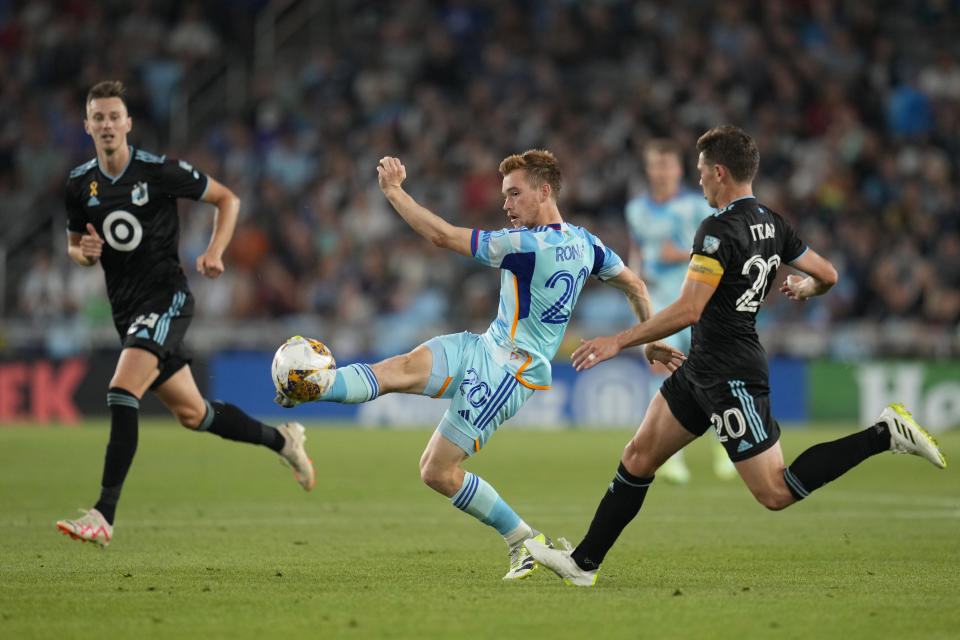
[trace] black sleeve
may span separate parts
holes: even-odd
[[[792,226],[785,220],[781,218],[782,231],[781,236],[784,240],[781,256],[784,263],[791,263],[801,256],[807,250],[807,246],[800,238]]]
[[[726,272],[735,252],[734,242],[728,236],[725,225],[717,216],[708,216],[700,224],[694,239],[692,254],[698,254],[717,260]]]
[[[166,159],[159,167],[159,174],[157,179],[162,193],[170,198],[187,198],[195,200],[200,200],[206,192],[209,181],[208,176],[200,172],[184,160]]]

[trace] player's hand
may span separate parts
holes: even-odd
[[[676,371],[683,363],[686,359],[685,354],[662,341],[656,341],[645,345],[643,350],[648,361],[651,365],[655,362],[661,362],[671,372]]]
[[[615,337],[599,337],[585,341],[581,340],[582,344],[577,348],[571,356],[575,370],[582,371],[593,367],[603,361],[615,356],[620,352],[620,348]]]
[[[207,252],[197,258],[197,271],[207,277],[212,279],[217,277],[223,273],[224,267],[221,257],[213,255]]]
[[[391,188],[399,187],[406,178],[406,173],[405,168],[398,158],[386,156],[379,161],[377,168],[378,174],[378,182],[381,189],[385,192]]]
[[[277,392],[274,402],[281,406],[285,408],[290,408],[295,407],[298,403],[279,392]]]
[[[805,277],[797,275],[788,275],[786,279],[780,288],[780,291],[784,293],[787,297],[789,299],[797,301],[804,301],[809,297],[803,290],[802,284],[806,279]]]
[[[102,248],[104,241],[98,234],[92,224],[88,222],[86,228],[88,233],[81,236],[80,245],[82,255],[87,261],[87,265],[93,265],[102,256]]]

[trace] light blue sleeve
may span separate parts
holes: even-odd
[[[594,263],[590,275],[602,281],[604,281],[617,276],[624,270],[625,266],[621,258],[612,250],[604,245],[600,239],[585,231],[583,231],[592,245],[594,253]]]
[[[509,255],[527,250],[535,250],[535,242],[526,228],[519,229],[504,229],[493,231],[474,230],[471,243],[471,247],[475,260],[487,266],[500,268],[504,258]],[[532,241],[534,246],[530,246]]]

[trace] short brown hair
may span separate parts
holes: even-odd
[[[697,151],[702,153],[706,161],[712,164],[718,164],[726,167],[735,181],[739,183],[752,182],[757,173],[759,165],[759,151],[753,139],[740,128],[732,125],[723,125],[714,128],[701,135],[696,144]]]
[[[556,158],[551,152],[544,150],[528,150],[520,154],[510,155],[499,164],[499,173],[504,177],[513,171],[520,169],[525,170],[528,182],[532,187],[537,188],[544,184],[549,184],[554,200],[558,199],[562,180],[559,164]]]
[[[95,99],[116,97],[122,100],[126,108],[126,89],[122,81],[116,80],[106,80],[98,83],[91,88],[87,95],[85,106]]]

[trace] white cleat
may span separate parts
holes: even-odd
[[[906,453],[916,455],[924,458],[939,468],[946,468],[947,464],[944,456],[933,437],[915,422],[910,412],[900,403],[894,403],[885,408],[880,415],[878,421],[885,422],[888,426],[890,434],[890,450],[894,453]]]
[[[113,526],[109,524],[97,509],[92,509],[88,511],[81,510],[85,515],[75,520],[61,520],[57,522],[57,529],[65,535],[69,535],[73,539],[85,542],[91,542],[101,547],[106,547],[112,538]]]
[[[538,565],[527,549],[525,543],[521,543],[510,549],[509,554],[510,568],[503,578],[505,580],[516,580],[526,578],[534,572]],[[534,531],[535,535],[532,539],[536,540],[553,549],[552,541],[545,534]]]
[[[305,491],[310,491],[315,485],[315,470],[311,460],[307,455],[304,448],[304,443],[306,439],[304,426],[297,422],[289,422],[276,427],[284,437],[285,443],[280,453],[280,460],[292,468],[298,481]]]
[[[555,549],[534,538],[525,541],[525,547],[536,562],[550,568],[568,584],[576,586],[589,587],[595,585],[598,575],[599,569],[588,571],[580,568],[571,557],[572,548],[569,542],[563,538],[558,539],[565,546],[566,550]]]

